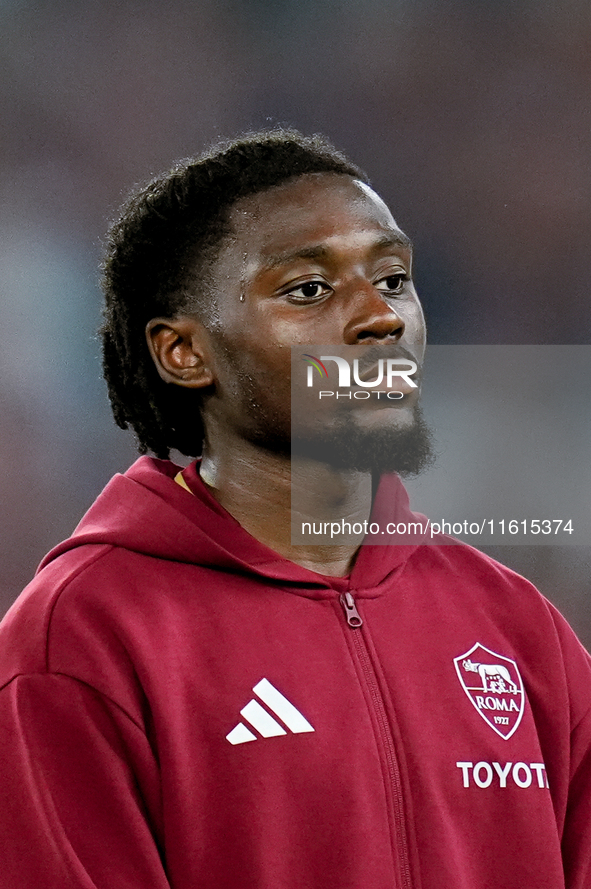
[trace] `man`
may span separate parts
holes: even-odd
[[[523,579],[464,544],[376,546],[350,541],[292,544],[290,507],[294,472],[298,517],[337,516],[360,522],[390,514],[405,522],[413,519],[395,469],[418,471],[430,454],[412,385],[401,386],[400,401],[341,402],[319,426],[297,416],[298,447],[290,454],[290,347],[319,343],[360,349],[365,383],[383,354],[420,364],[424,347],[424,321],[412,280],[412,246],[361,172],[321,140],[275,131],[247,137],[180,166],[132,197],[112,231],[106,266],[105,372],[117,423],[134,428],[144,455],[127,473],[112,480],[69,540],[56,548],[3,622],[0,661],[1,822],[4,886],[20,887],[244,887],[296,889],[433,889],[583,889],[591,884],[591,667],[589,658],[556,610]],[[167,460],[171,448],[199,461],[182,470]]]

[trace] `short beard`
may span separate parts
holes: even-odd
[[[357,426],[345,429],[333,429],[314,439],[291,438],[291,457],[302,457],[324,463],[336,469],[370,472],[374,475],[395,472],[404,477],[417,476],[435,462],[433,433],[424,420],[419,405],[414,409],[414,423],[408,428],[392,428],[368,429]]]

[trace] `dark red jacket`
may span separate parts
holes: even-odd
[[[591,883],[591,660],[559,614],[529,583],[468,546],[364,546],[349,578],[327,578],[287,562],[249,536],[208,494],[194,471],[188,473],[191,495],[172,480],[178,468],[169,463],[142,457],[126,475],[114,478],[68,541],[58,547],[5,618],[0,633],[0,869],[5,889],[333,889],[588,889]],[[399,481],[384,479],[378,498],[396,498],[398,514],[407,509]],[[353,604],[364,623],[355,625]]]

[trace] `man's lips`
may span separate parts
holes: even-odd
[[[396,369],[400,372],[392,374],[392,385],[396,380],[408,387],[408,382],[406,378],[409,377],[416,383],[418,388],[420,377],[420,369],[416,363],[410,359],[401,359],[399,364],[397,360]],[[386,365],[382,366],[381,371],[378,363],[363,372],[356,375],[360,381],[367,384],[375,383],[381,375],[381,381],[378,385],[387,384],[388,373]],[[415,386],[409,386],[410,390],[416,388]]]
[[[368,384],[377,381],[381,375],[380,383],[375,387],[411,393],[420,387],[421,367],[416,358],[408,351],[404,349],[388,349],[382,346],[380,350],[371,348],[371,354],[358,359],[358,370],[357,377],[360,382]],[[409,376],[417,386],[412,386],[408,381]],[[391,379],[390,385],[387,384],[389,375]]]

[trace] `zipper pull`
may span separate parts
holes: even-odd
[[[357,610],[353,596],[349,591],[340,596],[340,602],[343,608],[348,625],[353,628],[358,628],[362,626],[363,621]]]

